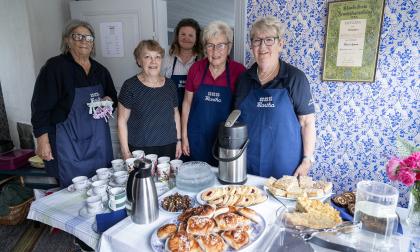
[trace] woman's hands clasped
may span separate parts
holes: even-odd
[[[49,141],[48,133],[44,133],[44,134],[37,138],[37,143],[36,154],[42,159],[46,161],[49,161],[54,159],[52,153],[51,147]]]

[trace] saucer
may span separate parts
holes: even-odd
[[[126,187],[126,185],[127,181],[124,182],[120,184],[116,183],[114,180],[110,180],[108,184],[110,185],[108,186],[115,187]]]
[[[82,207],[79,211],[79,215],[82,217],[86,218],[90,218],[96,216],[98,214],[104,213],[106,210],[106,208],[102,207],[98,212],[94,213],[90,213],[88,212],[86,207]]]

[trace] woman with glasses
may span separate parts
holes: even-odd
[[[172,80],[164,77],[160,73],[164,54],[164,50],[157,41],[151,40],[142,40],[135,49],[133,54],[137,64],[140,68],[140,72],[124,82],[119,95],[118,112],[118,131],[122,155],[124,159],[132,157],[131,152],[140,149],[149,154],[153,153],[159,156],[168,156],[172,159],[180,157],[182,152],[181,147],[181,138],[180,117],[178,109],[178,103],[176,87]]]
[[[49,175],[57,178],[62,188],[70,185],[73,177],[84,175],[89,177],[94,175],[96,169],[109,166],[113,156],[109,125],[103,118],[94,118],[87,104],[92,101],[111,100],[116,106],[117,94],[111,76],[107,69],[99,63],[91,58],[94,54],[95,42],[94,30],[89,23],[73,19],[65,28],[62,35],[61,54],[48,60],[40,71],[35,84],[31,105],[33,130],[37,141],[36,153],[45,161],[46,169]]]
[[[251,49],[256,62],[239,78],[235,100],[235,107],[242,111],[240,120],[247,124],[250,143],[248,147],[247,157],[248,173],[266,177],[272,176],[279,178],[285,175],[306,175],[314,161],[313,155],[315,146],[316,135],[315,124],[315,111],[309,84],[303,72],[279,58],[285,42],[282,38],[285,28],[275,17],[265,17],[256,21],[252,26],[250,34],[251,40]]]
[[[162,73],[168,78],[172,79],[177,86],[179,109],[181,112],[185,88],[185,84],[189,68],[202,56],[203,52],[202,45],[200,41],[201,28],[196,20],[189,18],[181,20],[176,26],[172,43],[170,48],[168,57],[165,57],[162,69]]]
[[[205,49],[205,54],[207,57],[193,64],[188,73],[182,110],[182,146],[183,154],[191,157],[191,160],[203,161],[217,167],[217,163],[212,156],[211,151],[212,146],[216,137],[219,123],[225,121],[232,109],[233,101],[232,97],[235,90],[235,83],[239,75],[245,71],[245,67],[240,63],[230,60],[228,56],[232,47],[233,37],[233,31],[227,24],[221,21],[213,21],[204,29],[202,41]]]

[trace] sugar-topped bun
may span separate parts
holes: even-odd
[[[250,220],[244,217],[237,214],[228,212],[228,213],[221,214],[215,217],[214,218],[215,221],[219,230],[231,230],[241,225],[246,225],[250,223]]]
[[[191,217],[190,217],[187,223],[187,227],[186,231],[190,234],[195,235],[205,235],[211,232],[215,226],[215,222],[211,218],[199,216],[193,216]]]
[[[174,234],[177,230],[177,226],[174,224],[167,224],[161,227],[157,230],[157,235],[159,239],[164,240],[168,238],[170,236]]]
[[[237,250],[249,243],[249,234],[246,232],[240,229],[236,229],[238,230],[231,230],[222,232],[221,236],[222,236],[227,243],[232,247]]]
[[[195,215],[200,216],[211,218],[212,218],[215,212],[215,207],[207,204],[196,208]]]
[[[166,251],[173,252],[180,252],[185,251],[196,252],[200,252],[202,251],[198,243],[194,238],[193,235],[189,234],[185,231],[181,231],[176,233],[168,239],[167,240],[165,245]]]
[[[239,208],[237,212],[241,215],[249,219],[250,219],[256,223],[260,223],[262,221],[259,215],[252,209],[245,207],[243,208]]]
[[[199,236],[197,239],[198,242],[203,251],[208,252],[221,252],[225,251],[228,247],[221,236],[217,234],[208,234],[204,236]]]
[[[195,214],[195,210],[197,209],[194,208],[189,208],[185,210],[178,216],[178,221],[183,222],[187,222],[187,221],[191,216]]]

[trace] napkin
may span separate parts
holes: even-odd
[[[121,209],[121,210],[114,211],[109,213],[98,214],[96,215],[97,231],[99,233],[105,232],[108,229],[123,219],[127,217],[127,213],[125,209]]]
[[[346,208],[342,207],[341,207],[337,205],[333,202],[331,200],[331,205],[337,210],[340,212],[340,216],[343,220],[348,221],[354,222],[353,221],[353,216],[349,214],[349,213]],[[397,231],[399,234],[403,234],[402,226],[399,220]]]

